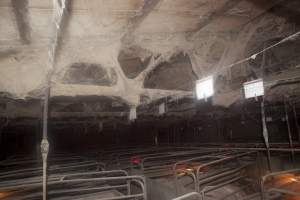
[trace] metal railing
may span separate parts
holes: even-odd
[[[270,173],[266,175],[263,176],[261,180],[261,196],[262,200],[266,200],[269,199],[268,196],[269,192],[276,192],[281,194],[285,194],[293,196],[300,196],[300,192],[295,191],[284,188],[282,187],[285,185],[282,185],[274,187],[270,187],[267,189],[265,184],[268,179],[277,177],[277,176],[289,174],[300,173],[300,169],[294,169],[290,170],[282,171]],[[296,177],[289,177],[290,180],[286,180],[288,184],[289,183],[296,183],[300,184],[297,179]]]
[[[49,197],[54,200],[57,199],[70,199],[73,195],[72,199],[80,198],[84,197],[93,198],[97,199],[101,197],[101,192],[108,191],[115,191],[118,195],[111,197],[105,197],[100,199],[103,200],[131,199],[140,199],[147,200],[147,193],[146,189],[147,187],[145,178],[141,176],[129,176],[127,172],[122,170],[115,170],[113,171],[105,171],[95,172],[77,173],[69,174],[61,176],[59,180],[49,180],[48,185],[49,190],[48,193]],[[17,200],[34,199],[40,197],[42,193],[36,190],[42,187],[41,183],[31,184],[26,186],[28,187],[23,188],[7,199],[8,200],[12,199]],[[5,191],[12,190],[16,191],[22,188],[13,188],[10,187],[6,188],[0,188],[0,191]],[[132,185],[136,185],[139,189],[139,193],[132,193]],[[125,194],[117,191],[122,191],[125,190]]]
[[[199,199],[203,198],[202,197],[198,192],[190,192],[192,193],[188,193],[183,195],[179,197],[174,198],[171,200],[187,200],[193,197],[195,197]]]

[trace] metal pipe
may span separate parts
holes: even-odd
[[[249,150],[254,151],[267,151],[267,149],[265,148],[248,148],[240,147],[242,148],[234,147],[207,147],[205,148],[211,149],[228,150],[238,150],[245,151]],[[293,151],[289,148],[270,148],[269,151],[272,152],[290,152]],[[300,149],[293,149],[294,152],[300,152]]]
[[[245,168],[249,165],[243,165],[245,166],[237,167],[239,168],[229,170],[212,176],[210,176],[198,182],[199,184],[203,184],[209,182],[220,178],[225,177],[228,175],[236,174],[237,173],[241,171],[243,171],[241,170]]]
[[[105,181],[110,181],[123,180],[125,181],[130,180],[137,183],[141,186],[143,192],[142,197],[143,195],[144,200],[147,200],[146,183],[146,179],[140,176],[124,176],[122,177],[112,177],[96,178],[80,179],[70,180],[66,180],[55,182],[58,183],[70,183],[87,182],[92,183],[90,182]],[[124,199],[128,199],[128,198],[133,195],[129,195]],[[119,199],[123,199],[124,197],[122,198],[116,198]],[[110,199],[115,199],[113,198],[107,198]]]
[[[287,102],[285,97],[284,100],[284,105],[286,120],[288,132],[288,137],[291,151],[292,159],[293,164],[295,162],[294,151],[293,142],[291,133],[291,129],[289,119],[288,111],[288,107]]]
[[[221,188],[226,185],[230,184],[239,180],[245,177],[243,176],[239,176],[235,177],[229,180],[215,186],[214,186],[207,188],[205,187],[202,191],[198,192],[201,194],[202,198],[203,200],[206,192],[210,192],[217,189]]]
[[[91,178],[85,178],[66,180],[56,180],[49,182],[49,185],[61,184],[74,183],[81,183],[86,182],[90,183],[94,182],[113,181],[122,181],[120,180],[126,181],[130,180],[131,182],[135,182],[141,186],[142,192],[141,194],[138,194],[138,197],[143,197],[144,200],[147,200],[147,193],[146,189],[147,187],[145,178],[140,176],[123,176],[119,177],[111,177]],[[1,190],[14,190],[32,187],[32,188],[41,186],[41,184],[39,183],[35,183],[31,184],[25,184],[17,186],[10,186],[1,188]],[[125,195],[120,197],[114,198],[107,198],[107,200],[118,199],[129,199],[137,196],[134,195]],[[99,187],[99,189],[103,189],[107,190],[111,188],[113,188],[116,186],[106,186],[102,187]],[[127,184],[123,186],[128,188]]]
[[[231,160],[244,156],[249,155],[257,152],[247,152],[245,153],[241,153],[233,156],[229,156],[221,159],[212,161],[213,162],[206,163],[197,167],[196,171],[197,183],[197,190],[198,192],[200,188],[199,187],[199,183],[200,171],[203,167],[207,167],[208,166],[217,164],[223,162]]]
[[[298,141],[300,141],[300,129],[298,121],[298,119],[296,110],[296,106],[294,102],[293,107],[293,112],[296,126],[298,135]]]
[[[184,160],[179,161],[174,164],[173,163],[172,171],[173,169],[173,174],[175,185],[176,193],[178,196],[178,184],[177,167],[178,165],[183,164],[194,161],[200,161],[202,159],[216,158],[221,158],[221,156],[226,156],[224,155],[229,154],[227,152],[219,154],[213,154],[219,152],[219,150],[215,150],[217,151],[212,151],[211,154],[206,155],[198,157],[196,157]],[[194,182],[194,186],[195,192],[197,189],[197,179],[193,172],[188,174],[193,174],[192,177]]]
[[[265,189],[264,184],[266,180],[270,177],[277,176],[279,175],[291,173],[298,172],[300,171],[300,169],[291,169],[293,170],[289,170],[277,172],[270,173],[262,177],[261,182],[261,196],[262,200],[266,200],[267,199],[265,195],[265,191],[266,193]]]
[[[176,198],[172,199],[173,200],[179,200],[190,199],[192,197],[196,197],[201,198],[201,195],[197,192],[193,192],[186,194]]]
[[[261,114],[263,130],[263,136],[266,147],[267,152],[268,166],[269,170],[272,171],[271,164],[271,159],[270,148],[268,135],[268,131],[266,123],[265,115],[264,102],[264,98],[263,101],[261,103]]]
[[[49,84],[45,92],[45,97],[43,113],[43,138],[41,142],[41,150],[43,162],[43,200],[47,200],[47,162],[49,149],[48,134],[47,130],[48,128],[48,113],[49,103],[50,89]]]
[[[61,179],[61,181],[65,180],[65,178],[68,178],[76,176],[87,175],[107,175],[116,173],[123,174],[125,176],[129,176],[127,171],[123,170],[114,170],[110,171],[105,171],[95,172],[91,172],[77,173],[64,175]]]
[[[88,167],[95,167],[95,169],[98,169],[100,164],[102,163],[95,162],[91,162],[87,161],[89,162],[85,162],[71,163],[71,164],[66,166],[62,165],[63,166],[50,167],[49,170],[52,173],[56,171],[58,171],[62,172],[63,169],[65,171],[63,172],[68,172],[73,169],[73,170],[82,168],[83,169],[87,168]],[[41,171],[42,173],[42,169],[41,167],[37,167],[35,168],[31,168],[19,170],[14,170],[2,173],[0,173],[0,177],[1,179],[6,178],[12,178],[20,175],[24,176],[25,175],[29,175],[40,174]],[[104,169],[103,167],[102,169]]]

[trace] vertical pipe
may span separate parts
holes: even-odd
[[[263,136],[266,147],[267,153],[268,167],[270,171],[272,171],[271,164],[271,160],[270,149],[269,142],[268,133],[265,117],[264,100],[263,98],[263,101],[261,103],[261,114],[262,120],[263,132]]]
[[[49,85],[46,89],[45,94],[45,98],[43,110],[43,138],[41,144],[41,150],[43,161],[43,200],[47,200],[47,161],[49,149],[48,136],[48,117],[49,99],[50,93],[50,89]]]
[[[300,129],[299,125],[298,120],[296,109],[296,106],[294,102],[293,107],[293,111],[295,122],[298,135],[298,142],[300,142]]]
[[[285,97],[284,99],[284,105],[286,120],[288,132],[288,137],[291,151],[292,159],[293,164],[294,162],[294,151],[292,137],[291,133],[291,129],[289,121],[288,108],[287,102]]]

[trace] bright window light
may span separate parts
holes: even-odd
[[[258,79],[253,81],[247,82],[246,81],[243,85],[244,87],[244,91],[245,97],[246,99],[250,98],[254,98],[259,96],[263,96],[264,94],[264,88],[263,81],[262,79]]]
[[[197,98],[198,100],[202,99],[206,99],[212,96],[213,96],[214,92],[213,80],[213,76],[210,76],[200,80],[197,80],[196,85],[196,92]]]
[[[165,114],[166,110],[165,105],[165,103],[161,103],[159,106],[159,115],[161,115]]]
[[[132,107],[131,109],[130,107],[129,120],[131,121],[133,121],[138,118],[137,117],[136,107]]]

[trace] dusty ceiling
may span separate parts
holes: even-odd
[[[0,90],[3,96],[11,99],[42,98],[49,79],[51,87],[51,97],[65,100],[56,104],[70,106],[70,97],[79,97],[85,101],[93,99],[106,105],[108,98],[110,103],[101,113],[108,116],[114,105],[119,108],[122,116],[128,111],[129,107],[136,107],[165,99],[170,100],[193,97],[194,81],[202,77],[213,74],[215,75],[217,93],[213,98],[213,103],[217,105],[228,106],[241,99],[241,84],[249,79],[264,76],[265,80],[273,83],[277,80],[297,78],[300,74],[298,54],[300,48],[299,40],[294,38],[285,45],[281,45],[254,59],[225,69],[223,67],[249,56],[299,31],[300,1],[268,0],[102,0],[59,0],[55,1],[25,0],[0,0]],[[39,116],[35,111],[24,108],[14,112],[8,109],[1,115],[22,113],[26,116]],[[299,90],[296,86],[288,89],[279,86],[274,94],[282,94],[282,90],[290,95],[298,94]],[[79,111],[94,114],[100,106],[93,103]],[[3,102],[8,102],[4,107],[9,107],[9,102],[4,98]]]

